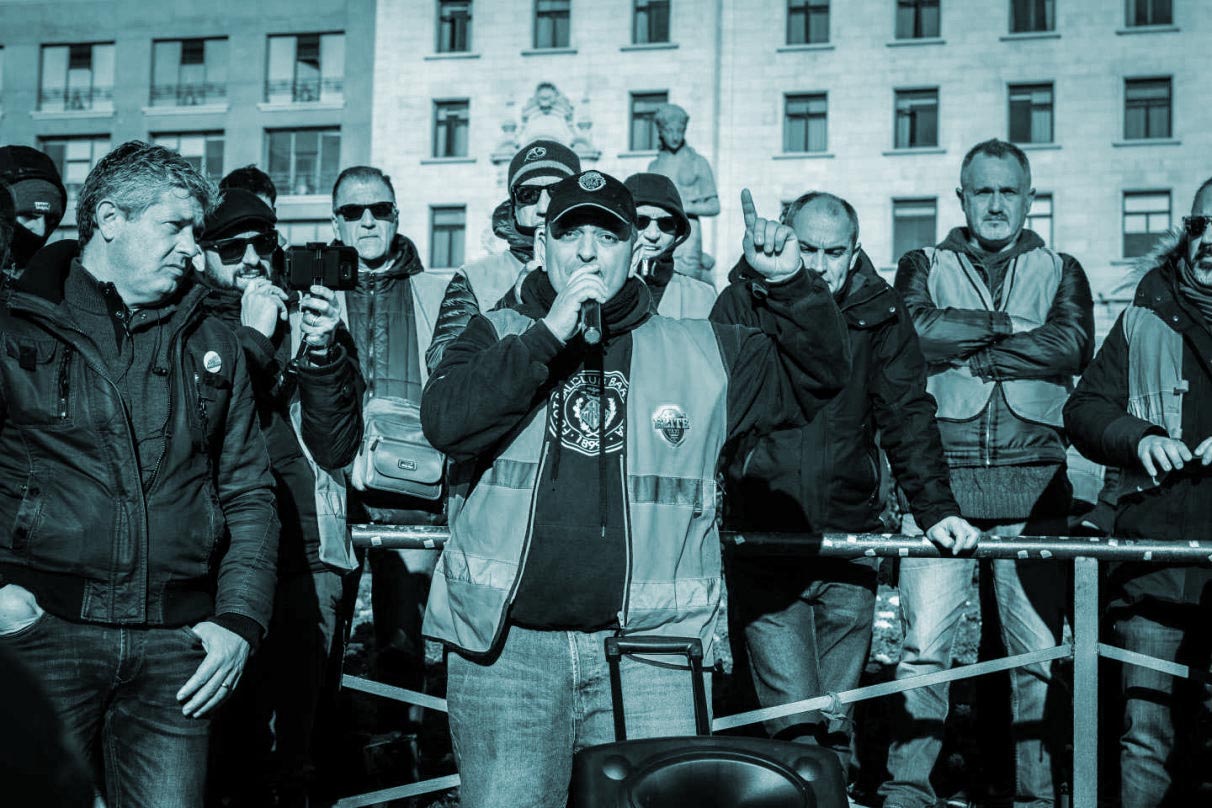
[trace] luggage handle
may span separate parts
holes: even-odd
[[[605,653],[609,670],[616,741],[627,740],[623,703],[620,663],[622,655],[637,654],[686,656],[689,665],[694,705],[696,732],[700,735],[711,735],[711,729],[708,717],[705,687],[703,677],[703,650],[700,638],[673,637],[647,635],[613,636],[605,638]]]

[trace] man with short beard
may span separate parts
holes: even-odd
[[[273,210],[254,193],[232,187],[208,219],[200,243],[205,261],[200,283],[208,288],[205,310],[234,329],[247,360],[260,424],[269,450],[281,529],[273,614],[266,639],[215,729],[213,790],[231,798],[230,806],[268,805],[272,789],[280,806],[306,805],[312,770],[310,743],[322,692],[335,691],[337,682],[326,683],[325,677],[339,667],[343,584],[356,563],[346,535],[344,466],[354,459],[362,437],[361,398],[363,385],[349,332],[340,324],[337,293],[318,284],[296,299],[274,284],[272,260],[279,246]]]
[[[1065,423],[1076,447],[1089,459],[1121,469],[1113,532],[1115,536],[1181,541],[1212,538],[1212,326],[1212,178],[1199,187],[1181,232],[1154,251],[1143,263],[1148,271],[1137,287],[1133,302],[1120,316],[1064,409]],[[1202,778],[1187,775],[1196,766],[1193,749],[1208,738],[1206,685],[1128,663],[1121,672],[1125,709],[1120,745],[1122,808],[1195,805],[1201,802],[1194,789]],[[1121,647],[1207,672],[1212,651],[1208,628],[1212,615],[1212,569],[1126,562],[1108,566],[1110,597],[1107,614]]]

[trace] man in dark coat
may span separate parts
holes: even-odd
[[[948,484],[948,471],[935,421],[935,401],[925,392],[926,369],[911,321],[896,293],[876,272],[858,243],[858,216],[846,201],[827,193],[809,192],[792,203],[783,219],[795,231],[806,268],[824,277],[846,321],[852,350],[852,372],[846,385],[808,425],[742,441],[733,449],[728,469],[728,523],[734,528],[755,530],[865,532],[881,530],[881,447],[886,451],[895,474],[929,539],[956,552],[974,547],[979,533],[961,518]],[[756,694],[763,706],[772,706],[857,687],[870,644],[877,571],[869,561],[736,556],[729,564],[730,595],[743,627]],[[743,259],[735,266],[711,316],[717,322],[763,327],[770,316],[767,283]],[[850,762],[851,708],[827,714],[817,712],[768,721],[767,728],[774,736],[833,747],[845,767]]]
[[[1182,232],[1163,242],[1144,263],[1149,270],[1138,285],[1133,302],[1120,316],[1064,409],[1065,425],[1076,447],[1089,459],[1120,469],[1113,534],[1117,536],[1176,540],[1212,540],[1212,356],[1212,183],[1210,179],[1199,188]],[[1192,747],[1208,739],[1207,685],[1126,663],[1121,674],[1126,708],[1120,742],[1122,808],[1195,805],[1201,802],[1192,790]],[[1108,565],[1108,621],[1122,647],[1207,672],[1212,654],[1212,571],[1207,566],[1189,567],[1129,562]]]

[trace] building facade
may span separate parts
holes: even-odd
[[[309,0],[304,14],[292,0],[263,0],[253,3],[217,0],[207,3],[82,0],[8,0],[0,4],[0,143],[30,145],[43,149],[56,160],[72,197],[59,237],[74,234],[74,198],[88,171],[111,147],[131,139],[151,140],[175,148],[216,180],[234,168],[253,163],[269,172],[279,191],[278,214],[292,242],[331,238],[329,193],[340,166],[369,160],[374,0]]]
[[[902,251],[941,239],[963,216],[955,195],[961,159],[969,146],[989,137],[1012,139],[1028,151],[1037,195],[1030,224],[1050,244],[1081,259],[1099,299],[1099,331],[1105,332],[1130,291],[1122,288],[1132,262],[1159,234],[1179,222],[1197,185],[1212,172],[1212,111],[1204,84],[1212,66],[1212,19],[1200,0],[436,0],[380,0],[377,9],[372,157],[402,185],[401,230],[412,235],[429,263],[456,264],[492,248],[489,214],[505,196],[503,160],[532,133],[561,135],[594,167],[623,176],[644,169],[657,152],[646,117],[657,100],[676,102],[690,113],[687,141],[713,165],[723,211],[704,226],[704,248],[717,258],[717,284],[737,258],[742,230],[738,192],[749,186],[763,215],[777,215],[781,206],[808,189],[828,189],[854,202],[862,223],[862,243],[878,267],[891,271]]]

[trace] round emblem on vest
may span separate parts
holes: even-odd
[[[223,365],[222,357],[215,351],[211,350],[205,353],[203,360],[203,365],[206,371],[213,373],[219,373]]]
[[[527,153],[524,158],[524,162],[529,162],[540,159],[546,156],[548,150],[543,146],[533,146]]]
[[[658,409],[652,416],[653,427],[671,446],[676,447],[683,443],[685,434],[690,427],[689,419],[681,408],[675,405],[666,405]]]
[[[592,192],[599,190],[605,186],[606,181],[602,174],[596,171],[590,171],[583,173],[578,182],[580,187],[584,190]]]

